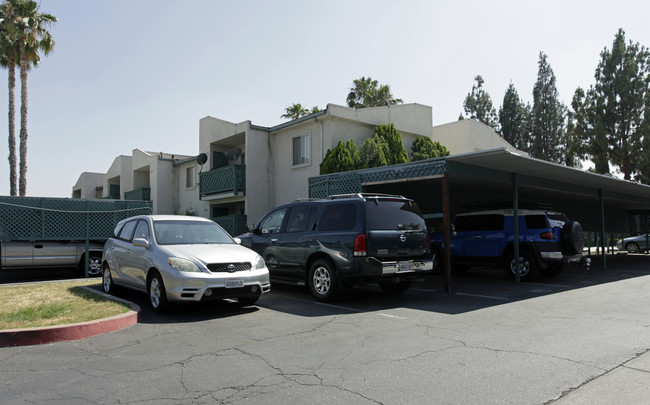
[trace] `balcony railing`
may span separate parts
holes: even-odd
[[[148,201],[150,200],[151,189],[149,188],[139,188],[141,189],[137,189],[127,192],[124,193],[125,200],[129,200]]]
[[[227,231],[230,235],[234,237],[238,235],[242,234],[248,231],[246,227],[247,215],[226,215],[228,216],[215,217],[211,219],[218,224]]]
[[[200,173],[199,180],[200,181],[199,190],[201,196],[224,193],[233,193],[235,196],[241,193],[245,195],[245,165],[230,165],[206,172]]]

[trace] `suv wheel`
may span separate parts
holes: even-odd
[[[519,256],[520,276],[520,280],[528,280],[534,277],[537,273],[537,264],[533,256],[529,253],[525,251],[521,251]],[[509,276],[516,279],[517,264],[515,260],[514,254],[512,251],[508,256],[506,262],[506,270]]]
[[[331,261],[324,259],[317,259],[312,265],[310,269],[307,282],[311,293],[318,301],[333,301],[337,296],[337,290],[338,286],[334,266]]]

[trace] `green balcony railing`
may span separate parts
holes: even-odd
[[[124,194],[125,200],[148,201],[150,200],[151,190],[150,188],[141,188],[126,192]]]
[[[226,215],[228,216],[223,216],[211,218],[211,219],[227,231],[230,235],[234,237],[238,235],[242,234],[248,231],[246,226],[247,216],[245,215]]]
[[[199,180],[200,181],[199,188],[200,195],[203,196],[222,193],[227,193],[231,192],[236,195],[240,193],[245,194],[245,165],[231,165],[211,170],[207,172],[200,173]]]

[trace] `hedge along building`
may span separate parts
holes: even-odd
[[[102,197],[121,199],[151,199],[155,214],[193,214],[213,219],[234,235],[244,232],[247,224],[254,224],[269,210],[275,206],[309,196],[309,178],[319,175],[321,162],[329,149],[333,149],[339,141],[353,140],[358,146],[371,136],[378,125],[393,124],[400,133],[405,149],[410,152],[412,144],[417,136],[424,136],[441,143],[453,154],[457,154],[498,147],[513,148],[498,135],[485,125],[476,121],[466,120],[432,127],[432,107],[419,104],[406,104],[360,109],[328,104],[326,110],[271,127],[257,126],[248,121],[235,123],[212,117],[205,117],[199,121],[199,155],[204,155],[205,161],[201,166],[197,161],[197,156],[178,156],[133,150],[133,156],[118,156],[98,186],[102,190]],[[73,196],[82,194],[76,187],[92,188],[85,180],[96,177],[83,174],[73,190]]]

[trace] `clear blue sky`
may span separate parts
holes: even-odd
[[[273,126],[285,121],[280,117],[291,103],[323,107],[328,103],[345,105],[345,98],[354,78],[368,76],[390,86],[394,95],[408,102],[433,106],[434,125],[456,121],[477,74],[481,75],[497,109],[511,80],[522,98],[531,102],[539,51],[545,52],[557,78],[558,91],[565,104],[569,104],[576,88],[591,86],[601,50],[610,47],[619,26],[625,30],[627,39],[650,47],[650,3],[642,1],[431,1],[331,0],[327,1],[87,0],[41,0],[41,11],[56,15],[60,21],[50,29],[56,41],[55,49],[29,76],[28,196],[68,197],[82,171],[105,173],[118,155],[131,155],[133,149],[191,155],[199,154],[198,120],[208,115],[234,122],[250,120],[256,125]],[[9,195],[7,145],[3,140],[3,159],[0,163],[0,195]],[[0,114],[1,139],[7,139],[7,113]],[[7,98],[5,70],[0,102],[6,112]]]

